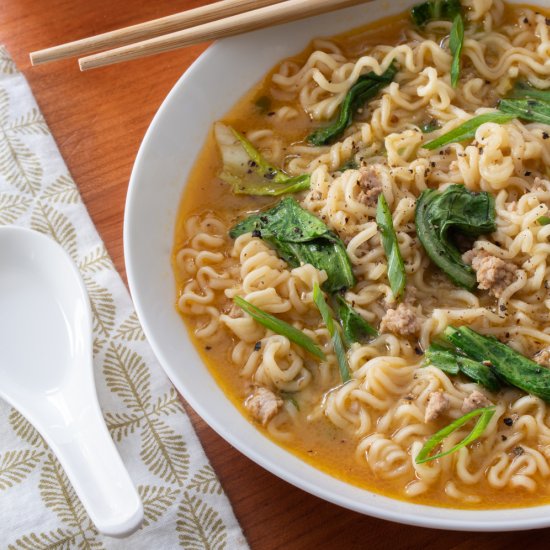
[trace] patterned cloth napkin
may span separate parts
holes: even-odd
[[[156,361],[146,341],[125,286],[117,273],[93,224],[27,84],[4,48],[0,46],[0,223],[26,226],[47,234],[62,245],[78,266],[88,289],[94,317],[94,367],[99,398],[108,427],[143,501],[146,519],[144,527],[127,539],[119,540],[102,536],[96,531],[58,462],[41,437],[17,411],[0,400],[0,546],[4,548],[33,550],[78,548],[85,549],[168,549],[182,547],[189,549],[239,549],[248,547],[228,501],[173,388]]]

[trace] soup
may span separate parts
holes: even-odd
[[[280,63],[211,130],[183,197],[176,229],[173,264],[178,288],[177,307],[212,374],[236,406],[269,437],[308,462],[338,478],[387,496],[442,506],[477,508],[528,506],[550,501],[550,362],[550,270],[550,172],[550,26],[546,14],[494,0],[426,2],[414,10],[338,37],[314,40],[305,52]]]

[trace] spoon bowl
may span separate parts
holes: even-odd
[[[109,536],[126,536],[136,530],[144,520],[142,504],[105,425],[97,399],[93,372],[92,349],[92,317],[86,288],[76,267],[68,255],[55,241],[40,233],[19,227],[7,226],[0,229],[0,396],[21,412],[37,429],[57,456],[76,492],[99,531]]]

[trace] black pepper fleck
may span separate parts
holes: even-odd
[[[517,457],[518,457],[524,454],[525,451],[524,450],[521,446],[517,446],[511,451],[514,456]]]
[[[504,424],[510,427],[511,426],[513,425],[513,419],[509,417],[507,417],[503,419]]]
[[[261,341],[259,341],[255,343],[254,347],[254,351],[259,351],[261,348]]]

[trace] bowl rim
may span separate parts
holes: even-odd
[[[172,88],[159,108],[147,130],[140,146],[131,174],[126,200],[123,233],[123,241],[128,282],[135,308],[145,334],[158,361],[178,391],[205,422],[225,440],[243,454],[276,476],[313,495],[348,509],[377,518],[414,526],[463,531],[511,531],[550,527],[550,504],[521,508],[482,509],[478,510],[440,507],[420,504],[382,495],[340,480],[299,459],[289,451],[274,443],[249,423],[255,433],[283,452],[291,462],[298,461],[306,466],[305,470],[314,469],[321,478],[328,478],[374,497],[382,504],[386,501],[395,504],[396,509],[353,500],[314,483],[275,460],[259,452],[244,438],[235,435],[219,417],[183,382],[178,374],[177,364],[163,348],[158,339],[158,331],[155,327],[155,313],[143,298],[145,291],[139,277],[140,262],[143,254],[134,234],[139,220],[139,204],[143,187],[150,184],[141,176],[146,163],[150,161],[150,152],[160,131],[166,124],[169,109],[182,93],[192,87],[197,74],[203,66],[210,64],[227,50],[227,45],[238,45],[254,36],[268,33],[273,29],[264,29],[214,43],[187,69]],[[374,12],[377,6],[387,8],[389,0],[375,0],[371,5]],[[405,9],[418,2],[414,0],[400,0],[400,9]],[[279,26],[279,29],[297,25],[305,25],[305,20]],[[186,177],[181,177],[180,201],[186,185]],[[539,511],[540,517],[520,513]],[[357,6],[339,12],[357,12]],[[531,0],[530,5],[542,4],[543,0]],[[523,4],[522,0],[510,0],[514,4]],[[308,34],[309,40],[320,33]],[[186,333],[182,319],[177,316]],[[324,15],[311,19],[324,19]],[[371,17],[372,22],[379,18]]]

